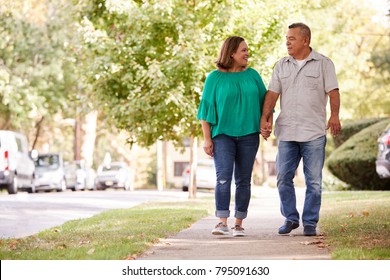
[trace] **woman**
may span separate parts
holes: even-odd
[[[232,36],[225,40],[220,51],[220,55],[216,63],[217,69],[213,71],[207,76],[197,117],[201,121],[204,139],[204,150],[207,155],[214,157],[217,180],[215,189],[216,215],[220,220],[211,233],[215,235],[229,234],[227,220],[230,215],[229,209],[231,193],[231,185],[233,170],[236,185],[235,198],[235,225],[233,229],[233,236],[246,236],[241,222],[246,218],[251,194],[251,178],[253,166],[259,144],[261,110],[266,91],[264,84],[258,72],[252,68],[248,68],[248,45],[242,37]]]

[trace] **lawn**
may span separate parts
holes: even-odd
[[[355,260],[365,260],[390,259],[390,192],[374,191],[352,191],[348,192],[337,192],[324,194],[320,220],[321,230],[324,232],[325,242],[331,252],[332,259]]]
[[[87,219],[69,221],[60,226],[49,229],[29,237],[14,239],[0,239],[0,259],[5,260],[9,259],[38,260],[115,260],[134,259],[136,255],[143,252],[161,238],[167,237],[188,227],[196,221],[210,214],[208,210],[212,207],[211,200],[195,200],[186,202],[166,203],[151,203],[128,209],[113,210],[107,211]]]

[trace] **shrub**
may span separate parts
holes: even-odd
[[[375,163],[378,149],[377,140],[390,121],[386,120],[383,120],[366,128],[354,135],[332,153],[326,163],[328,168],[331,173],[341,180],[349,184],[353,189],[368,190],[390,190],[390,179],[380,179],[376,172]]]
[[[363,119],[346,122],[346,123],[342,125],[342,129],[340,134],[336,137],[333,137],[334,144],[336,148],[340,146],[352,136],[365,128],[370,126],[381,121],[385,120],[387,118],[369,118],[367,119]]]

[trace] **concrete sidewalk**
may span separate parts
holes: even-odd
[[[291,259],[310,260],[320,260],[331,259],[329,251],[323,246],[323,236],[307,237],[303,235],[303,226],[301,225],[298,229],[294,230],[288,235],[279,235],[277,232],[279,227],[283,224],[284,220],[280,213],[277,189],[265,187],[254,187],[252,191],[252,197],[249,208],[248,217],[244,222],[243,226],[247,235],[244,237],[233,237],[232,235],[218,236],[211,235],[211,231],[219,220],[215,216],[210,216],[200,220],[194,224],[189,228],[182,231],[172,237],[162,240],[138,258],[140,260],[251,260],[259,259],[274,260],[287,260]],[[302,208],[305,188],[296,188],[298,210],[302,213]],[[233,217],[228,219],[229,227],[233,226],[234,221]]]

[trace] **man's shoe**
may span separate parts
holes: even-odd
[[[305,226],[304,227],[304,236],[315,236],[317,235],[316,228],[316,227],[309,225]]]
[[[229,234],[229,230],[226,224],[225,224],[221,222],[219,223],[218,223],[212,231],[212,234],[215,235],[227,235]]]
[[[290,221],[286,221],[284,225],[279,228],[279,232],[277,233],[282,234],[286,234],[290,233],[293,229],[295,229],[299,227],[299,223],[297,223]]]

